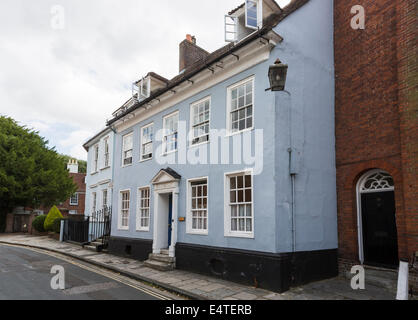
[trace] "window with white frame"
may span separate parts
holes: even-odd
[[[106,138],[104,141],[104,168],[106,168],[110,166],[110,151],[109,142],[109,138]]]
[[[130,192],[129,190],[127,191],[121,191],[120,194],[120,201],[119,224],[119,228],[122,229],[129,229],[129,222],[130,202]]]
[[[164,116],[163,123],[163,129],[164,133],[163,140],[163,151],[165,154],[176,151],[177,150],[178,136],[178,129],[179,113],[177,112],[172,114],[165,117]]]
[[[152,159],[153,155],[153,124],[151,124],[146,126],[141,129],[141,160],[147,160]]]
[[[98,193],[94,192],[92,194],[92,208],[91,215],[93,219],[96,217],[97,205],[97,194]]]
[[[188,233],[194,233],[207,234],[208,230],[208,181],[205,177],[204,179],[196,180],[189,181],[189,203],[188,222],[189,220],[188,229]]]
[[[108,204],[108,191],[109,190],[106,189],[102,190],[102,208],[105,209],[107,208]]]
[[[76,193],[72,195],[70,199],[70,205],[75,206],[79,205],[78,204],[78,193]]]
[[[246,0],[245,10],[246,22],[246,27],[252,29],[257,29],[262,28],[263,20],[262,0]]]
[[[122,148],[122,162],[123,166],[131,165],[133,162],[133,134],[131,133],[124,136],[123,135]]]
[[[253,236],[254,232],[253,197],[253,181],[252,174],[247,172],[237,174],[227,175],[226,183],[227,193],[227,219],[226,223],[228,235],[233,236]]]
[[[192,140],[192,144],[197,144],[209,141],[210,119],[210,106],[211,98],[206,98],[202,100],[195,103],[191,105],[191,120]]]
[[[138,205],[137,226],[137,230],[142,231],[148,231],[150,226],[150,188],[148,187],[144,187],[146,188],[142,188],[138,189]]]
[[[92,172],[96,173],[98,171],[98,167],[99,151],[99,145],[95,145],[94,147],[93,164],[94,171]]]
[[[230,133],[234,133],[242,131],[247,129],[251,129],[253,126],[254,93],[253,95],[254,87],[254,77],[243,81],[229,88],[228,89],[228,124]]]

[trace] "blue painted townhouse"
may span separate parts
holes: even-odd
[[[88,153],[86,184],[87,186],[86,195],[85,216],[91,216],[96,212],[112,205],[113,159],[114,133],[110,128],[106,128],[90,139],[84,144],[84,147]]]
[[[180,45],[180,68],[178,76],[170,80],[151,72],[134,85],[133,96],[126,104],[115,112],[107,124],[110,132],[116,132],[109,142],[114,153],[112,160],[113,172],[111,201],[113,205],[112,225],[109,252],[145,261],[148,266],[156,268],[175,268],[193,271],[281,292],[286,291],[291,286],[337,275],[337,225],[334,109],[333,0],[295,0],[281,9],[274,0],[248,0],[225,16],[225,40],[229,43],[211,54],[197,45],[196,38],[189,35]],[[266,91],[270,86],[268,75],[269,67],[278,59],[288,66],[286,90],[277,92]],[[105,177],[98,179],[90,175],[89,181],[96,181],[88,189],[90,205],[98,207],[93,199],[104,193],[103,188],[109,180]],[[97,156],[89,157],[89,170],[99,176],[100,169],[94,170]],[[103,133],[88,145],[95,146],[108,133]]]

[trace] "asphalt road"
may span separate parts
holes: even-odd
[[[93,266],[78,262],[70,258],[58,257],[53,254],[42,253],[42,251],[16,247],[0,245],[0,300],[163,300],[171,297],[170,295],[141,283]],[[65,273],[65,290],[52,290],[51,285],[51,279],[56,275],[51,273],[51,268],[56,265],[64,267]]]

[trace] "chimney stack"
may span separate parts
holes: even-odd
[[[192,65],[196,62],[206,57],[210,54],[208,52],[196,45],[196,37],[189,34],[187,34],[185,40],[180,43],[179,49],[180,53],[179,58],[179,69],[180,73],[184,71],[187,68]]]
[[[67,165],[67,169],[69,170],[69,173],[78,173],[78,161],[75,159],[70,159]]]

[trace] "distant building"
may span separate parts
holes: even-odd
[[[63,216],[80,215],[84,215],[85,199],[86,193],[85,174],[78,173],[78,162],[74,159],[70,159],[67,167],[70,176],[78,187],[76,192],[68,199],[64,202],[57,205],[58,208]],[[37,215],[48,214],[50,207],[42,207],[35,209],[27,207],[16,207],[13,212],[7,215],[6,226],[6,233],[32,233],[32,221]]]
[[[57,206],[60,211],[64,216],[75,215],[85,215],[86,185],[86,174],[80,173],[78,171],[78,161],[74,159],[70,159],[67,165],[69,172],[70,177],[72,177],[74,182],[77,186],[77,191],[68,199],[62,203]]]

